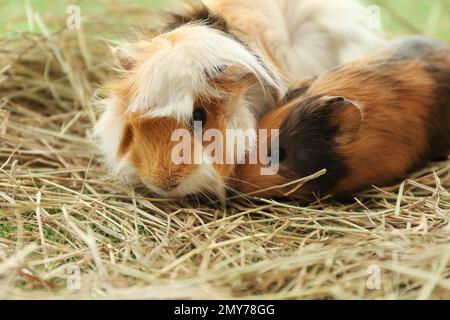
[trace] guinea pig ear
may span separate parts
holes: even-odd
[[[354,138],[360,129],[362,122],[362,111],[359,106],[352,101],[343,97],[327,96],[322,99],[322,105],[327,111],[327,117],[330,130],[326,133],[329,139],[333,140],[337,145],[344,145],[352,142]]]
[[[127,71],[133,69],[136,63],[136,61],[123,49],[119,47],[115,47],[117,48],[112,48],[113,53],[115,56],[117,60],[122,67],[123,69]]]

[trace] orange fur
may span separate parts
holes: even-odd
[[[322,87],[311,86],[311,92],[327,92],[332,95],[342,95],[353,101],[361,101],[363,108],[363,130],[360,130],[353,143],[341,146],[338,151],[344,155],[351,174],[337,185],[333,192],[345,193],[354,191],[367,186],[368,182],[374,185],[384,185],[406,175],[411,168],[411,164],[419,162],[419,155],[427,152],[428,147],[426,121],[429,116],[429,108],[433,94],[434,80],[417,64],[417,60],[392,69],[392,76],[404,75],[407,82],[404,86],[404,91],[399,94],[392,90],[390,83],[377,82],[361,84],[357,78],[342,81],[346,76],[346,70],[336,78],[332,76],[322,79],[326,84]],[[383,107],[388,102],[395,102],[397,107]],[[341,85],[339,89],[333,87],[332,83],[335,83],[340,80]]]
[[[260,174],[261,164],[250,164],[247,157],[246,164],[238,165],[236,169],[236,185],[240,192],[248,193],[281,185],[289,182],[289,179],[280,175],[273,175],[263,176]],[[258,124],[258,129],[267,129],[268,138],[267,139],[267,148],[270,148],[271,137],[271,129],[278,129],[282,124],[288,112],[295,104],[289,103],[276,109],[263,117]],[[273,195],[282,196],[291,189],[289,188],[282,189],[275,189],[265,192],[258,192],[256,196],[264,197]],[[260,147],[260,138],[258,135],[258,140],[257,147]],[[258,163],[260,160],[258,151]]]
[[[437,71],[443,79],[450,79],[450,49],[431,45],[427,48],[425,40],[405,42],[404,51],[411,50],[411,46],[422,43],[423,47],[417,57],[398,59],[395,55],[409,54],[409,52],[386,51],[356,61],[324,75],[313,81],[300,81],[294,84],[293,91],[297,88],[307,87],[300,95],[288,101],[283,101],[283,105],[268,114],[260,121],[259,126],[268,129],[281,127],[295,108],[300,108],[303,101],[315,96],[341,96],[353,102],[356,108],[343,109],[330,120],[330,125],[338,127],[346,134],[337,138],[335,150],[345,166],[347,172],[327,193],[342,195],[355,192],[373,185],[384,186],[400,179],[425,161],[439,155],[431,148],[430,132],[439,132],[442,136],[442,147],[449,149],[450,133],[450,115],[449,106],[443,106],[436,95],[439,85],[442,93],[448,97],[450,93],[450,84],[441,83],[435,78]],[[260,165],[241,165],[237,171],[237,178],[243,181],[238,184],[239,191],[249,192],[287,183],[292,180],[301,178],[282,163],[283,173],[273,176],[260,176]],[[275,196],[286,195],[291,187],[264,192],[261,196]],[[303,197],[311,192],[307,186],[296,191],[290,196]],[[440,108],[448,108],[439,120]],[[291,147],[295,149],[295,141],[289,141]],[[303,147],[298,145],[299,151]]]
[[[138,113],[133,113],[128,116],[127,124],[122,135],[119,151],[119,156],[122,157],[127,154],[131,162],[144,182],[150,183],[162,189],[168,189],[178,184],[188,175],[199,167],[195,164],[187,164],[175,165],[172,161],[170,151],[179,141],[171,141],[171,135],[177,129],[184,129],[191,130],[190,126],[170,118],[148,118],[140,116]],[[226,107],[223,101],[219,100],[213,101],[207,101],[201,98],[197,98],[198,103],[204,107],[208,116],[208,119],[202,131],[204,132],[209,129],[217,129],[222,132],[225,132]],[[213,164],[217,172],[224,178],[229,176],[233,173],[234,165],[223,163],[225,164]],[[222,154],[226,155],[225,142],[221,149]],[[204,141],[203,144],[205,146],[211,142]],[[192,151],[194,147],[194,139],[192,139]]]
[[[285,92],[287,83],[293,78],[315,75],[335,66],[341,61],[359,54],[384,41],[371,32],[353,27],[361,25],[359,6],[351,1],[340,1],[336,4],[324,5],[311,1],[234,0],[206,0],[180,7],[161,15],[163,23],[155,29],[145,31],[132,41],[115,50],[115,54],[123,70],[123,76],[107,85],[107,96],[97,104],[105,109],[96,126],[95,132],[99,140],[99,148],[112,174],[127,181],[139,183],[140,179],[151,189],[159,195],[181,197],[207,189],[223,198],[226,180],[234,172],[234,165],[222,164],[194,166],[185,166],[180,169],[173,168],[169,156],[171,152],[169,138],[173,130],[182,127],[194,117],[195,110],[202,106],[210,115],[206,128],[220,129],[224,135],[226,129],[236,129],[253,132],[257,119],[270,110]],[[340,24],[340,33],[333,33],[335,23],[325,24],[334,9],[351,9],[352,17],[347,17],[345,26]],[[176,190],[167,191],[165,187],[179,182],[183,173],[185,180]],[[231,149],[224,140],[223,154],[228,156]],[[154,141],[148,128],[159,130]],[[166,125],[160,124],[160,119],[174,119]],[[134,112],[139,113],[140,121],[135,120]],[[235,159],[241,161],[243,157],[242,153]],[[161,130],[168,135],[163,139]],[[248,141],[254,142],[253,135]],[[149,186],[154,182],[155,188]]]

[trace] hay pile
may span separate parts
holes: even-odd
[[[95,154],[90,131],[98,115],[91,102],[98,86],[111,70],[107,63],[108,50],[102,41],[90,36],[88,31],[46,31],[42,20],[36,33],[22,33],[0,38],[0,298],[195,298],[337,298],[381,298],[404,299],[450,298],[450,162],[434,163],[399,186],[374,190],[360,195],[350,203],[342,204],[326,201],[308,206],[253,198],[230,200],[225,212],[211,205],[186,201],[181,203],[153,198],[108,179],[104,168]],[[380,271],[380,287],[373,290],[377,272]],[[78,273],[81,279],[80,288],[76,290]]]

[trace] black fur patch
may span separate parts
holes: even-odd
[[[315,96],[307,98],[292,109],[293,110],[287,117],[280,129],[280,148],[285,151],[285,158],[281,165],[280,174],[288,178],[298,178],[308,176],[324,169],[328,170],[326,174],[311,182],[306,185],[312,191],[324,195],[348,174],[348,169],[344,162],[344,159],[337,153],[335,143],[330,138],[334,133],[335,129],[331,123],[329,115],[324,108],[318,108],[320,96]]]
[[[311,85],[317,78],[317,77],[303,81],[301,85],[290,88],[286,93],[281,103],[284,104],[289,102],[290,101],[299,97],[307,92]]]
[[[183,13],[167,12],[167,22],[166,26],[165,31],[169,31],[190,23],[200,23],[207,26],[221,31],[230,35],[231,35],[228,25],[226,21],[223,17],[218,15],[212,14],[206,6],[202,4],[196,4],[191,7]]]

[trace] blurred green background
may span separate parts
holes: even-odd
[[[116,13],[114,17],[118,24],[134,23],[139,24],[145,22],[145,18],[139,19],[126,16],[127,10],[143,11],[147,9],[167,6],[169,0],[74,0],[70,1],[64,0],[0,0],[0,35],[29,29],[30,25],[26,17],[26,13],[37,12],[44,18],[55,16],[65,17],[68,5],[75,4],[80,5],[83,18],[95,23],[95,17],[108,15],[113,11],[123,11],[122,15]],[[381,13],[384,31],[390,35],[399,35],[419,33],[440,38],[450,42],[450,0],[361,0],[368,5],[378,5],[381,9]]]

